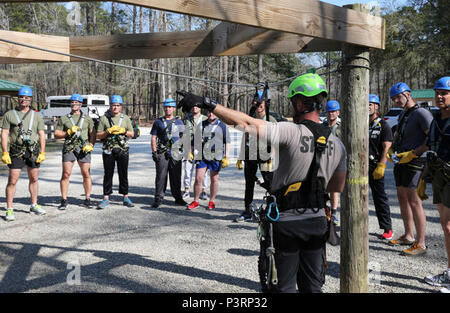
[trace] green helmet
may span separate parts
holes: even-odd
[[[298,94],[300,94],[306,97],[313,97],[325,91],[325,98],[328,94],[328,91],[327,91],[325,82],[323,80],[318,74],[312,73],[308,73],[303,75],[299,76],[292,81],[289,87],[289,91],[286,97],[289,99]]]

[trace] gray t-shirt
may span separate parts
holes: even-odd
[[[296,182],[303,181],[306,177],[314,156],[314,138],[313,134],[306,126],[289,122],[272,123],[266,122],[266,135],[276,154],[278,160],[271,187],[273,191]],[[318,173],[318,177],[324,177],[325,187],[335,172],[346,172],[346,151],[342,141],[333,134],[330,134],[325,151],[320,160],[320,167]],[[311,214],[304,214],[304,219],[307,215],[316,216]],[[319,215],[323,216],[323,210],[321,210]]]
[[[433,117],[431,113],[427,110],[423,108],[419,108],[409,112],[404,110],[400,115],[399,118],[398,134],[394,142],[394,148],[397,153],[413,150],[424,143],[427,137],[426,132],[430,127]],[[401,133],[401,138],[398,137]],[[402,117],[404,118],[402,123]]]

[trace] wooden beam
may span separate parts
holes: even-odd
[[[212,56],[212,38],[210,32],[206,31],[191,31],[187,32],[157,33],[131,34],[121,34],[106,36],[96,36],[74,37],[70,38],[70,53],[77,55],[103,60],[140,59],[185,57]],[[71,61],[78,61],[80,60],[72,57]]]
[[[66,62],[70,61],[69,57],[65,56],[25,47],[0,41],[0,62],[5,63],[22,63],[47,61],[50,62]],[[64,53],[69,53],[69,37],[43,35],[11,31],[0,30],[0,38],[36,46]]]
[[[381,49],[385,49],[385,19],[350,9],[341,7],[315,0],[228,0],[121,0],[116,2],[151,8],[234,23],[308,36],[343,42],[345,43]],[[0,0],[0,2],[62,2],[57,0],[44,1],[40,0]],[[94,0],[84,0],[89,2]]]
[[[230,32],[226,35],[228,39],[223,41],[218,39],[217,30],[209,31],[200,31],[161,33],[127,34],[104,36],[68,37],[61,37],[6,31],[0,31],[0,38],[7,38],[11,40],[39,47],[80,56],[101,60],[145,59],[212,56],[210,55],[225,56],[277,53],[290,53],[340,50],[340,43],[321,39],[273,31],[261,31],[254,27],[253,32],[250,30],[244,31],[247,35]],[[6,43],[0,41],[0,47],[6,47],[0,51],[0,64],[83,61],[74,57],[69,57]],[[243,30],[246,26],[235,27],[235,30]]]

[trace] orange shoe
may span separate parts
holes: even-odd
[[[414,243],[410,248],[403,250],[401,254],[407,256],[417,256],[422,255],[426,253],[426,248],[422,248],[418,243]]]
[[[199,207],[199,202],[195,201],[192,201],[187,207],[187,209],[192,210],[193,210]]]
[[[400,245],[411,245],[415,243],[415,240],[411,241],[407,239],[406,240],[406,235],[403,235],[397,239],[393,240],[390,240],[389,243],[390,244],[395,246]]]
[[[212,210],[215,209],[215,205],[214,201],[209,201],[208,207],[207,208],[208,210]]]

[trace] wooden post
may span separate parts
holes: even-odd
[[[343,44],[343,64],[341,94],[341,113],[343,117],[342,125],[343,129],[343,140],[347,150],[347,179],[345,188],[341,198],[342,205],[341,218],[341,240],[340,267],[340,291],[344,293],[364,293],[368,292],[368,186],[368,120],[369,72],[369,50],[365,47]],[[368,5],[358,4],[352,4],[344,7],[368,13]]]

